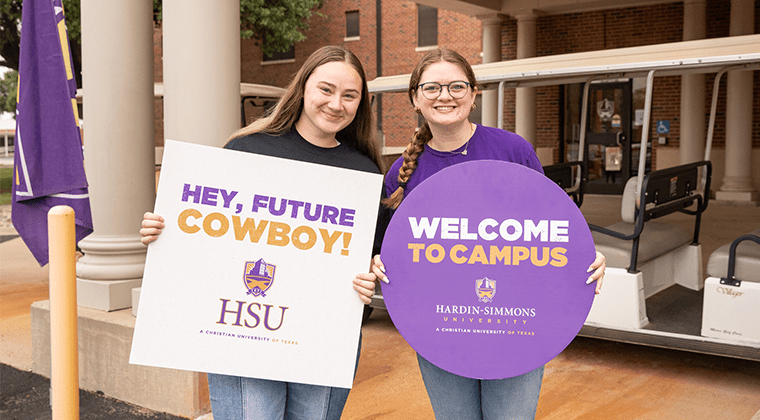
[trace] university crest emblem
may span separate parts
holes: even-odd
[[[481,279],[475,281],[476,285],[476,294],[480,302],[487,303],[492,301],[495,295],[496,291],[496,281],[486,278]]]
[[[271,264],[267,264],[262,258],[257,261],[249,261],[245,262],[244,277],[244,283],[248,291],[247,294],[252,295],[256,297],[261,296],[266,297],[265,293],[271,286],[274,280],[276,266]]]
[[[602,121],[607,121],[611,119],[614,113],[614,102],[609,99],[605,98],[597,102],[597,112],[599,116]]]

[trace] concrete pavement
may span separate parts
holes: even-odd
[[[713,419],[760,420],[760,363],[578,337],[564,352],[547,364],[539,405],[538,419],[550,420],[559,419]],[[362,355],[354,386],[344,413],[343,419],[433,419],[432,413],[416,363],[414,352],[394,328],[387,312],[376,309],[362,330],[364,335]],[[0,226],[0,276],[0,362],[23,371],[31,369],[32,360],[29,306],[35,301],[47,299],[47,267],[40,268],[12,228]],[[702,233],[703,252],[707,255],[720,245],[760,224],[760,207],[731,207],[711,204],[704,217]],[[619,219],[614,200],[599,196],[589,196],[584,203],[584,212],[592,223],[603,225]],[[13,413],[17,419],[41,418],[31,412]],[[108,418],[131,419],[160,417],[130,417],[126,414],[109,417],[86,417],[84,413],[81,418]],[[5,220],[8,206],[0,206],[0,222]],[[4,390],[10,385],[4,376],[0,381]],[[2,417],[11,412],[0,406]],[[38,398],[37,404],[45,403],[45,398]]]
[[[0,418],[9,420],[50,419],[52,415],[50,404],[50,380],[32,372],[32,346],[30,306],[32,302],[48,299],[48,268],[39,266],[11,226],[9,205],[0,205]],[[123,420],[181,420],[176,416],[152,411],[108,397],[94,390],[80,390],[80,420],[118,419]]]

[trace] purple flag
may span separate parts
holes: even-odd
[[[68,205],[74,209],[76,217],[76,241],[80,240],[92,232],[92,221],[86,180],[77,106],[75,98],[76,86],[61,0],[25,0],[23,4],[20,55],[18,101],[16,111],[15,151],[12,208],[13,225],[41,266],[48,263],[47,212],[55,205]]]

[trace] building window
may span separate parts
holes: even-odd
[[[358,38],[360,35],[360,20],[359,11],[347,11],[346,14],[346,33],[345,37],[348,39]]]
[[[425,47],[436,46],[438,43],[438,17],[437,8],[427,6],[419,4],[417,5],[418,29],[418,47]]]
[[[275,52],[270,55],[265,53],[263,56],[263,62],[266,63],[286,61],[291,62],[295,59],[295,47],[293,44],[288,51],[282,52]]]

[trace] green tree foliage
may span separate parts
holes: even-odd
[[[7,67],[18,71],[18,61],[20,41],[20,29],[19,25],[21,20],[21,0],[0,0],[0,57],[0,66]]]
[[[296,43],[306,39],[302,31],[308,29],[308,22],[312,15],[312,10],[321,7],[323,0],[240,0],[241,28],[241,39],[256,39],[256,45],[260,46],[265,54],[288,51]],[[155,20],[161,22],[162,12],[160,0],[154,0]]]
[[[241,0],[240,8],[241,20],[241,37],[245,39],[253,38],[265,54],[288,51],[297,42],[302,41],[306,38],[302,31],[308,28],[308,22],[312,14],[312,10],[321,6],[321,0]]]
[[[20,28],[21,20],[22,0],[0,0],[0,57],[0,66],[9,68],[17,71],[19,66],[20,36],[21,38]],[[81,42],[80,4],[80,0],[62,0],[66,17],[66,22],[75,69],[81,69]],[[77,84],[81,87],[81,74],[77,73]],[[5,98],[0,98],[1,103]]]
[[[16,106],[17,92],[18,75],[17,71],[13,70],[5,73],[0,80],[0,113],[5,112],[15,113]]]
[[[308,22],[312,15],[312,10],[321,7],[323,0],[240,0],[241,30],[241,38],[257,40],[256,45],[261,47],[265,54],[288,51],[296,43],[306,39],[302,31],[308,29]],[[155,21],[160,22],[162,17],[161,0],[154,0]]]
[[[288,51],[297,42],[302,41],[306,38],[302,31],[308,29],[308,22],[312,14],[312,10],[321,6],[323,0],[241,0],[240,6],[241,16],[241,37],[245,39],[255,39],[265,54]],[[23,0],[0,0],[0,65],[17,71],[19,63],[21,8]],[[81,35],[80,0],[62,0],[66,17],[66,22],[73,60],[73,65],[76,72],[77,85],[81,87]],[[161,0],[153,0],[154,19],[159,25],[162,19]],[[5,91],[0,91],[0,103],[3,107],[12,100],[15,110],[15,92],[12,98],[8,98]]]

